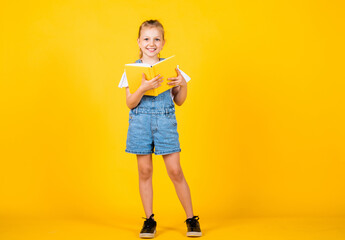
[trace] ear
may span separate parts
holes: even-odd
[[[137,42],[139,46],[140,39],[138,37]]]
[[[162,47],[164,47],[166,40],[164,38],[163,42]]]

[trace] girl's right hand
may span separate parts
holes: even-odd
[[[159,75],[158,75],[150,80],[146,80],[146,77],[144,73],[142,73],[142,82],[140,87],[145,91],[147,91],[158,87],[162,85],[161,84],[163,77],[162,77]]]

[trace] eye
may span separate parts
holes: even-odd
[[[148,38],[144,38],[144,40],[148,40]]]
[[[159,39],[155,39],[159,41],[161,40]]]

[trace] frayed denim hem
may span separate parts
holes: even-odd
[[[154,152],[140,152],[130,151],[126,149],[125,152],[134,154],[143,155],[151,154]]]
[[[164,155],[173,153],[177,152],[181,152],[181,148],[178,149],[177,149],[167,152],[154,152],[155,155]]]

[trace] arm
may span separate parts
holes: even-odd
[[[126,87],[126,102],[127,106],[131,109],[135,108],[139,103],[143,96],[146,91],[152,89],[159,87],[161,85],[162,79],[164,77],[160,77],[160,75],[158,75],[152,79],[148,81],[147,81],[144,72],[142,75],[142,82],[139,88],[132,94],[130,93],[129,88],[130,87]]]
[[[184,102],[187,96],[187,84],[185,85],[181,85],[173,88],[172,93],[174,97],[174,102],[179,106],[181,106]]]
[[[183,76],[177,67],[176,69],[178,76],[175,78],[169,78],[167,79],[172,81],[171,82],[167,84],[171,85],[175,85],[174,89],[173,87],[172,89],[172,93],[174,97],[174,102],[179,106],[181,106],[184,102],[187,96],[187,83]]]
[[[128,107],[128,108],[132,109],[136,107],[139,103],[144,94],[145,90],[144,92],[139,86],[139,89],[135,92],[132,94],[130,93],[129,88],[130,87],[126,87],[126,103]]]

